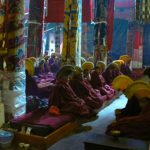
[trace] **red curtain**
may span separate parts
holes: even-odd
[[[142,45],[143,39],[141,33],[138,31],[135,32],[134,43],[134,49],[140,49],[138,48]]]
[[[48,0],[48,4],[47,17],[46,15],[45,20],[44,22],[46,23],[50,23],[54,22],[56,23],[60,23],[64,22],[64,8],[65,0]],[[92,0],[82,0],[82,18],[83,22],[91,22],[92,18]]]
[[[108,50],[111,50],[113,37],[113,28],[114,14],[114,0],[109,0],[108,8],[107,15],[107,35],[106,39],[108,48]]]

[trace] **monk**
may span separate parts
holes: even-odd
[[[115,135],[116,133],[120,136],[132,138],[137,138],[149,140],[150,138],[150,99],[150,89],[143,89],[148,92],[147,93],[147,94],[140,89],[134,94],[133,95],[126,106],[122,115],[117,118],[117,120],[108,126],[106,133],[110,135]]]
[[[115,63],[111,63],[111,65],[110,63],[102,74],[106,82],[106,84],[111,85],[114,78],[117,77],[117,76],[122,74],[119,69],[118,65]]]
[[[73,77],[70,81],[69,83],[71,87],[78,97],[82,98],[88,106],[92,108],[93,109],[98,109],[102,106],[104,101],[105,101],[106,97],[101,95],[100,94],[100,93],[96,91],[96,90],[92,88],[91,84],[86,80],[84,80],[83,76],[83,72],[81,68],[79,67],[75,67],[75,71]]]
[[[115,90],[108,85],[107,85],[103,76],[102,77],[102,72],[103,72],[105,68],[105,64],[101,61],[97,62],[96,66],[92,72],[91,73],[91,78],[90,82],[93,88],[99,90],[102,95],[106,95],[107,96],[107,100],[108,100],[112,99],[115,93]]]
[[[123,60],[124,62],[125,63],[121,65],[120,71],[125,75],[130,76],[128,77],[134,78],[134,76],[131,69],[130,70],[131,57],[127,55],[121,55],[119,59],[119,60]]]
[[[70,86],[69,83],[69,79],[74,71],[74,67],[72,66],[67,65],[67,66],[62,67],[58,73],[57,73],[56,77],[56,81],[55,85],[52,90],[49,97],[49,106],[55,106],[59,108],[60,110],[60,112],[69,113],[71,113],[79,116],[83,116],[90,117],[92,114],[92,109],[86,104],[84,100],[78,97],[77,96]]]

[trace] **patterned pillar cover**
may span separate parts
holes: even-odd
[[[21,59],[23,55],[24,56],[25,47],[24,49],[24,0],[5,0],[3,4],[2,3],[0,4],[1,8],[0,19],[0,56],[4,55],[7,56],[17,56],[17,58]],[[1,63],[3,63],[2,61]]]
[[[81,64],[80,60],[81,54],[81,39],[82,21],[82,0],[66,0],[65,3],[65,10],[64,23],[63,40],[62,60],[62,65],[67,64],[77,65],[80,66]]]
[[[150,23],[150,1],[148,0],[136,0],[136,20],[146,23]]]
[[[94,48],[94,63],[95,65],[98,60],[102,60],[105,61],[107,49],[106,42],[106,38],[107,24],[106,19],[107,21],[107,14],[108,2],[110,1],[106,0],[95,0],[95,9],[96,7],[94,21],[95,21],[95,25],[94,29],[95,31]]]

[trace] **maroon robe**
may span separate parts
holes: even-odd
[[[103,96],[97,93],[95,89],[93,89],[89,82],[86,80],[79,78],[73,78],[69,83],[71,87],[78,97],[82,98],[83,100],[84,98],[85,103],[89,106],[94,109],[97,109],[101,107],[106,98],[106,97]]]
[[[118,70],[117,70],[113,69],[115,70],[107,68],[102,74],[102,76],[103,76],[105,80],[108,85],[111,85],[114,79],[115,78],[119,75],[123,74]]]
[[[91,111],[92,111],[90,107],[86,105],[85,101],[82,99],[76,96],[76,95],[68,83],[61,81],[57,81],[50,94],[49,99],[49,106],[53,106],[52,105],[56,106],[63,112],[71,113],[83,116],[89,116],[91,115]]]
[[[108,100],[112,99],[115,93],[115,90],[110,87],[110,86],[105,83],[105,80],[103,76],[97,72],[96,71],[92,71],[94,72],[91,72],[91,78],[90,82],[93,88],[96,89],[100,90],[100,92],[102,95],[106,95]]]
[[[120,135],[120,136],[127,137],[135,138],[146,139],[150,139],[150,103],[144,106],[143,108],[139,107],[138,101],[137,100],[135,96],[133,96],[132,99],[128,100],[128,102],[126,106],[122,111],[120,115],[115,122],[109,125],[107,129],[106,134],[111,134],[111,131],[114,130],[118,130],[121,132]],[[149,101],[149,99],[146,100]]]
[[[125,137],[133,138],[144,139],[149,140],[150,138],[150,104],[148,107],[147,105],[146,111],[145,111],[139,115],[130,117],[125,117],[121,119],[116,121],[117,122],[110,124],[112,125],[109,125],[107,129],[106,134],[110,134],[110,131],[115,130],[119,130],[121,132],[120,136]]]

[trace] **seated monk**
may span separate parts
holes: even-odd
[[[100,61],[98,61],[95,68],[94,69],[91,73],[91,78],[90,82],[92,86],[94,89],[98,89],[102,95],[106,95],[108,100],[109,100],[114,96],[115,92],[115,90],[108,85],[107,85],[103,76],[102,75],[103,70],[104,72],[105,66],[104,62]]]
[[[83,99],[87,105],[93,109],[97,109],[101,107],[103,103],[106,99],[106,97],[102,96],[101,96],[99,92],[96,92],[96,90],[92,88],[92,87],[88,81],[86,80],[84,80],[83,76],[83,72],[81,68],[79,67],[75,67],[75,72],[72,79],[69,82],[70,85],[73,90],[77,96]]]
[[[88,61],[84,62],[82,65],[83,75],[84,79],[88,80],[89,82],[91,79],[90,73],[93,68],[94,68],[94,64],[92,62]]]
[[[70,86],[69,83],[69,79],[74,71],[74,67],[72,66],[67,65],[67,66],[62,67],[58,73],[57,72],[56,78],[56,82],[52,90],[52,91],[49,96],[49,105],[50,107],[53,106],[53,105],[58,107],[60,111],[60,112],[71,113],[76,114],[74,115],[85,116],[89,117],[94,114],[92,114],[92,109],[86,104],[84,100],[78,97],[77,96]]]
[[[150,89],[148,88],[143,88],[145,89],[140,89],[136,91],[133,95],[129,101],[128,99],[128,104],[126,105],[126,109],[124,113],[124,115],[108,126],[106,133],[107,134],[111,135],[115,135],[115,137],[117,133],[118,135],[119,136],[132,138],[136,138],[149,140],[150,138],[150,99]]]
[[[121,65],[120,70],[123,74],[128,76],[132,78],[134,78],[133,74],[131,68],[130,70],[131,57],[127,55],[123,55],[121,56],[120,56],[119,60],[123,60],[124,62],[125,63]]]
[[[46,88],[43,88],[39,89],[36,82],[32,76],[33,76],[34,72],[34,65],[31,59],[27,58],[25,62],[26,66],[26,95],[29,96],[31,95],[40,97],[41,98],[48,98],[50,90]]]
[[[102,74],[105,80],[108,85],[111,85],[113,80],[114,80],[115,76],[116,78],[117,76],[122,74],[119,69],[118,65],[115,63],[111,63],[111,65],[110,63]]]

